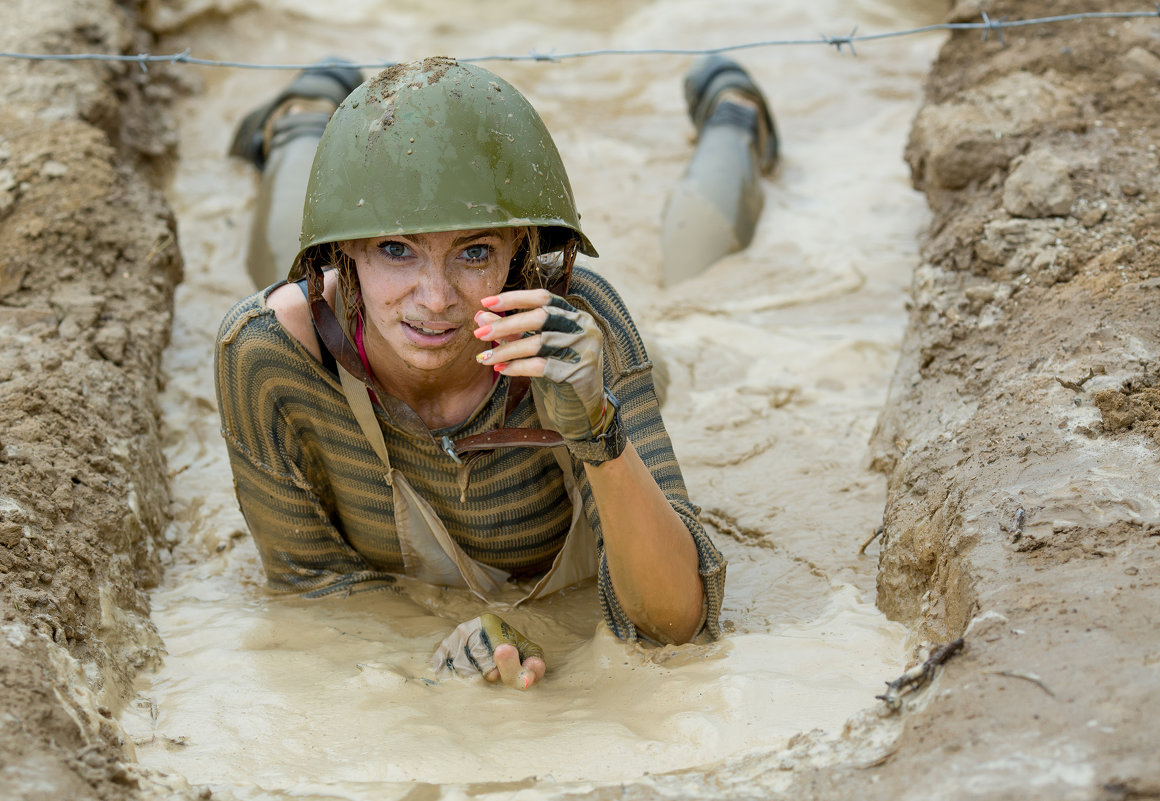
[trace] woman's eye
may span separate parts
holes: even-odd
[[[465,249],[464,254],[465,259],[472,262],[479,262],[486,261],[489,257],[491,253],[491,246],[479,244],[470,246]]]
[[[401,242],[393,241],[389,241],[382,243],[379,247],[380,251],[390,258],[395,259],[400,259],[404,258],[410,254],[410,250],[407,245]]]

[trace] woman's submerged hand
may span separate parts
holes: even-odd
[[[494,613],[486,613],[456,627],[443,641],[432,656],[432,665],[440,678],[453,674],[464,675],[480,674],[488,681],[494,683],[500,681],[512,688],[525,690],[544,678],[546,665],[542,648]]]
[[[549,419],[545,422],[571,441],[587,440],[603,432],[613,412],[605,400],[603,376],[603,334],[592,316],[543,289],[509,291],[481,299],[486,311],[477,312],[475,336],[481,340],[495,342],[494,346],[476,358],[504,375],[530,377],[539,389]]]

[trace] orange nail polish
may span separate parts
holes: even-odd
[[[482,298],[480,302],[484,306],[489,308],[498,304],[499,300],[498,296],[487,296],[489,297]]]
[[[501,372],[509,365],[506,363],[498,363],[493,366],[493,369],[497,372]]]
[[[486,325],[476,329],[473,333],[476,337],[481,339],[487,337],[491,332],[491,325]]]

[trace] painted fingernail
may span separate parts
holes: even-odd
[[[478,338],[484,338],[488,336],[491,332],[491,325],[484,325],[474,331],[474,335]]]
[[[497,372],[501,372],[508,367],[508,363],[498,363],[493,366],[493,369]]]
[[[487,296],[489,297],[482,298],[480,302],[484,307],[490,308],[498,304],[500,299],[496,296]]]
[[[493,352],[492,350],[487,350],[476,355],[477,362],[482,364],[487,362],[492,356]]]
[[[481,315],[485,314],[485,312],[481,310],[476,312],[473,318],[477,323],[478,324],[479,319]]]

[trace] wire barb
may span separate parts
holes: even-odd
[[[981,41],[986,42],[989,34],[992,30],[996,31],[1000,44],[1005,46],[1005,41],[1003,33],[1005,17],[1002,17],[996,20],[992,20],[985,11],[981,11],[981,15],[983,19],[983,31]]]
[[[857,26],[854,26],[850,34],[846,36],[835,36],[829,37],[822,34],[822,39],[826,44],[834,46],[839,54],[842,54],[842,46],[848,46],[852,55],[857,56],[857,53],[853,44],[857,33]]]

